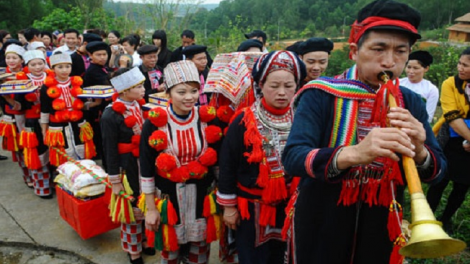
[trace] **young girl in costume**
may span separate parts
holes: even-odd
[[[109,175],[109,180],[113,187],[113,192],[117,195],[120,191],[124,191],[123,180],[121,177],[121,169],[125,172],[127,181],[132,191],[132,195],[137,198],[140,193],[139,176],[139,149],[140,137],[144,120],[141,105],[146,102],[142,100],[145,93],[143,85],[145,78],[138,68],[134,68],[123,68],[114,73],[111,83],[118,94],[116,100],[105,109],[100,122],[102,134],[104,153],[107,162],[107,166],[106,170]],[[141,255],[142,249],[142,233],[143,228],[142,221],[144,217],[140,209],[136,208],[137,200],[133,205],[133,209],[135,221],[121,224],[121,242],[123,250],[129,253],[130,262],[134,264],[143,263]],[[150,249],[144,249],[144,253],[156,254],[154,248]]]
[[[33,185],[30,173],[26,166],[20,144],[19,136],[24,127],[25,121],[24,111],[21,108],[21,104],[15,100],[13,93],[8,95],[2,95],[2,110],[4,110],[4,114],[0,123],[0,134],[3,138],[3,149],[7,150],[12,152],[13,161],[17,161],[22,170],[24,182],[31,188]],[[10,44],[5,51],[5,55],[7,67],[6,72],[15,74],[21,72],[23,68],[23,58],[25,51],[23,47],[15,44]]]
[[[52,198],[52,192],[49,184],[50,176],[48,165],[49,162],[48,149],[43,142],[43,136],[39,122],[40,116],[40,88],[43,84],[46,77],[46,59],[43,52],[38,50],[33,50],[25,52],[24,56],[26,67],[19,73],[16,76],[18,80],[31,80],[33,85],[39,87],[34,92],[23,94],[16,94],[15,99],[21,104],[21,109],[25,114],[25,124],[24,129],[20,135],[20,142],[23,147],[23,151],[25,163],[30,172],[32,179],[35,194],[42,198]]]
[[[55,76],[47,76],[40,92],[41,110],[40,121],[44,142],[49,148],[50,163],[54,166],[58,166],[66,161],[66,155],[76,160],[85,159],[90,159],[96,155],[96,151],[93,142],[93,131],[89,123],[84,120],[82,111],[84,104],[82,100],[78,97],[82,92],[81,86],[83,82],[81,77],[77,76],[70,77],[71,67],[72,63],[70,55],[58,52],[50,57],[50,63]]]
[[[281,158],[293,120],[293,110],[290,103],[301,82],[305,78],[306,72],[304,63],[293,53],[286,51],[276,51],[264,55],[259,58],[254,67],[252,73],[256,93],[261,96],[252,106],[243,109],[237,113],[228,129],[220,154],[220,171],[217,198],[218,203],[224,207],[224,221],[229,228],[236,231],[236,246],[240,263],[259,264],[284,263],[284,253],[286,249],[286,243],[282,240],[281,231],[285,216],[284,211],[291,193],[295,190],[295,186],[292,175],[288,175],[284,170]]]
[[[180,61],[168,64],[164,71],[166,90],[171,100],[170,104],[166,107],[157,107],[149,111],[149,116],[143,127],[140,150],[141,180],[142,191],[145,195],[146,210],[145,221],[146,229],[156,233],[156,248],[162,251],[162,263],[207,263],[209,255],[210,242],[217,239],[220,226],[213,189],[214,177],[213,169],[217,161],[216,145],[222,137],[222,130],[215,125],[216,108],[206,106],[196,107],[199,95],[200,81],[196,66],[191,61]]]

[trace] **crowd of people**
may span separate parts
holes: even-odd
[[[407,240],[402,228],[401,206],[406,185],[401,158],[406,155],[414,160],[421,181],[431,184],[427,199],[435,212],[449,181],[454,184],[441,220],[446,231],[452,232],[452,217],[463,202],[470,185],[466,177],[466,161],[470,162],[470,46],[461,54],[457,68],[459,73],[443,82],[441,91],[424,77],[434,59],[428,51],[410,51],[419,36],[420,13],[407,5],[393,0],[376,0],[360,9],[349,36],[350,57],[355,65],[336,76],[323,77],[334,42],[322,37],[313,37],[280,50],[267,52],[267,35],[261,30],[252,31],[233,53],[223,55],[227,58],[256,58],[253,66],[233,60],[221,67],[218,55],[213,61],[206,46],[195,44],[195,34],[189,29],[181,33],[181,47],[169,51],[166,31],[157,29],[152,35],[152,44],[143,45],[140,36],[134,34],[124,37],[117,31],[88,30],[82,34],[74,28],[52,33],[30,27],[17,33],[19,39],[13,39],[8,31],[0,30],[0,66],[20,80],[29,80],[40,88],[31,93],[0,95],[2,114],[0,129],[4,149],[12,152],[12,160],[19,163],[25,184],[40,198],[49,199],[53,197],[52,181],[57,167],[67,161],[62,152],[74,159],[101,159],[115,195],[129,188],[137,199],[132,204],[133,220],[121,224],[121,244],[131,263],[144,263],[142,254],[155,255],[158,248],[163,263],[208,263],[211,242],[218,241],[221,262],[246,264],[283,263],[402,263],[405,258],[397,253]],[[112,86],[116,92],[111,98],[83,98],[82,87]],[[241,94],[229,99],[224,92],[208,92],[207,87],[215,84],[211,75],[217,76],[216,88]],[[151,97],[156,95],[169,104],[146,109]],[[434,114],[440,98],[443,115],[435,123]],[[394,95],[398,106],[392,108],[384,97]],[[385,71],[393,83],[384,83],[378,75]],[[399,79],[405,69],[407,77]]]

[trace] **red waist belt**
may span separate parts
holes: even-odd
[[[28,119],[39,119],[40,117],[40,106],[39,104],[37,105],[32,106],[32,108],[25,111],[25,117]]]
[[[237,187],[242,191],[252,195],[261,197],[262,195],[262,189],[248,188],[244,186],[239,183],[237,183]]]
[[[138,135],[134,135],[132,138],[132,142],[130,143],[118,143],[118,153],[121,154],[132,153],[134,157],[139,157],[139,152],[140,136]]]

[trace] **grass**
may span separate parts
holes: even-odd
[[[454,233],[451,237],[465,241],[470,247],[470,200],[466,199],[453,218],[453,227]],[[407,259],[407,264],[470,264],[470,251],[467,246],[467,249],[455,255],[436,259]],[[439,206],[435,214],[437,217],[442,214],[447,203],[447,198],[452,188],[452,181],[447,187],[444,193]],[[405,205],[403,205],[404,211],[404,218],[410,222],[411,222],[410,207],[410,199],[407,191],[405,194]],[[438,106],[435,113],[434,121],[435,123],[442,114],[442,110],[440,106]],[[426,194],[428,186],[423,184],[423,189]]]
[[[453,218],[453,227],[454,233],[452,237],[463,241],[470,245],[470,201],[467,199],[456,213]],[[470,252],[468,248],[467,249],[457,254],[450,256],[437,259],[407,259],[407,264],[470,264]],[[435,215],[439,217],[442,213],[447,202],[447,198],[450,192],[452,187],[452,182],[447,187],[442,198],[439,206]],[[411,221],[410,208],[410,200],[407,191],[405,195],[404,215],[404,219]],[[429,186],[423,185],[425,194]]]

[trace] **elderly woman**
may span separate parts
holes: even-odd
[[[470,182],[468,166],[470,162],[470,117],[469,108],[470,86],[470,47],[463,51],[459,58],[457,75],[449,78],[442,84],[441,95],[441,103],[443,115],[433,128],[435,132],[441,130],[439,133],[448,134],[450,138],[444,143],[440,142],[448,161],[448,171],[445,178],[438,184],[430,187],[427,196],[428,201],[433,211],[435,211],[441,199],[444,190],[450,181],[454,183],[444,211],[440,219],[443,223],[444,228],[448,231],[452,231],[452,225],[451,218],[464,201],[467,192],[470,186]],[[438,139],[442,137],[438,136]]]
[[[162,263],[176,263],[190,261],[189,263],[208,263],[210,245],[205,241],[212,242],[210,234],[215,234],[214,225],[209,225],[208,221],[214,222],[210,215],[206,214],[215,203],[212,192],[214,177],[213,167],[217,164],[217,148],[216,144],[221,138],[222,130],[214,125],[216,113],[215,108],[206,106],[200,107],[195,106],[199,98],[200,81],[198,72],[194,63],[189,61],[179,61],[167,65],[164,71],[166,91],[170,99],[170,104],[166,107],[157,107],[150,110],[148,119],[144,124],[142,133],[140,149],[141,181],[142,191],[145,195],[146,208],[145,223],[148,230],[156,233],[157,241],[160,236],[163,245],[159,248],[162,253]],[[213,199],[209,205],[205,201],[209,198]]]
[[[281,230],[285,216],[284,211],[289,197],[292,175],[286,174],[281,163],[281,157],[293,120],[293,110],[290,103],[306,74],[305,65],[294,53],[286,51],[276,51],[262,55],[254,66],[252,74],[256,91],[260,97],[251,107],[245,108],[235,118],[229,127],[220,153],[220,164],[219,189],[217,195],[217,202],[224,207],[224,221],[229,228],[236,230],[236,246],[238,251],[240,263],[283,263],[283,255],[286,248],[286,242],[282,241]]]

